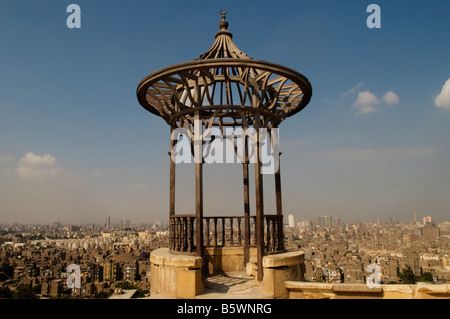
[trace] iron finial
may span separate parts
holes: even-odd
[[[222,20],[225,21],[225,16],[227,13],[227,11],[222,9],[221,8],[220,13],[222,16]]]
[[[224,19],[226,19],[225,15],[226,17],[227,11],[222,9],[221,8],[220,13],[222,16],[222,20],[219,24],[219,26],[221,29],[222,30],[227,30],[228,26],[228,22]]]

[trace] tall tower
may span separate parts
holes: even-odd
[[[330,227],[331,225],[331,216],[318,216],[316,219],[316,223],[318,226],[325,227]]]
[[[105,224],[105,228],[108,229],[110,228],[110,216],[106,216]]]
[[[335,226],[340,226],[341,222],[339,218],[337,217],[335,217]]]
[[[289,215],[288,217],[289,227],[296,227],[296,219],[294,215],[290,214]]]

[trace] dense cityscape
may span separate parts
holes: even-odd
[[[168,246],[169,238],[168,228],[159,221],[152,224],[131,225],[130,220],[111,226],[108,216],[104,225],[65,225],[58,223],[47,225],[0,225],[0,298],[109,298],[127,289],[132,289],[134,298],[148,297],[150,288],[150,254],[153,250]],[[295,215],[289,215],[285,230],[285,238],[287,250],[304,250],[304,280],[312,282],[343,283],[365,283],[370,271],[366,268],[372,264],[380,265],[382,284],[397,283],[413,284],[419,282],[450,283],[450,222],[434,223],[429,215],[419,222],[416,218],[408,223],[391,220],[371,222],[349,223],[330,216],[320,216],[314,221],[297,221]],[[79,290],[68,288],[67,279],[71,273],[68,268],[72,264],[80,267],[81,283]]]
[[[107,298],[122,288],[136,289],[136,296],[143,296],[148,294],[149,286],[150,252],[154,249],[168,245],[168,232],[166,228],[161,226],[160,222],[153,224],[130,225],[129,220],[118,225],[109,225],[109,217],[104,225],[63,225],[59,223],[48,225],[0,225],[0,294],[0,298],[16,297],[22,293],[25,298],[72,298],[76,297],[97,298]],[[81,284],[80,289],[70,289],[67,284],[67,279],[71,272],[67,269],[71,264],[80,266]]]
[[[420,281],[442,283],[450,282],[450,222],[434,223],[429,215],[419,222],[416,218],[407,224],[390,219],[383,222],[379,219],[375,222],[353,223],[343,223],[337,217],[332,221],[330,216],[319,216],[314,224],[310,221],[295,222],[295,217],[290,214],[289,219],[290,227],[286,227],[285,233],[287,237],[288,247],[302,249],[305,254],[305,277],[307,281],[336,283],[365,283],[367,277],[372,271],[367,271],[367,267],[372,264],[380,265],[381,275],[381,283],[404,283],[413,284]]]

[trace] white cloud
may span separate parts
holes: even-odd
[[[436,107],[438,107],[448,111],[450,111],[450,78],[449,78],[444,85],[442,89],[440,94],[435,98],[435,103]]]
[[[18,176],[24,179],[36,179],[47,178],[52,177],[58,175],[60,171],[60,167],[56,165],[56,159],[52,155],[48,154],[42,156],[29,152],[19,160],[18,164],[16,168],[16,172]]]
[[[389,91],[383,95],[382,99],[386,104],[390,105],[394,105],[399,103],[399,98],[397,94],[392,91]]]
[[[357,99],[353,104],[353,108],[357,110],[356,116],[369,114],[377,111],[378,110],[374,107],[382,102],[388,105],[394,105],[399,103],[399,97],[395,92],[391,91],[386,92],[380,99],[374,94],[367,90],[359,93]]]
[[[357,109],[357,111],[356,115],[367,114],[369,114],[375,112],[376,110],[374,106],[380,103],[380,101],[374,94],[369,91],[359,92],[357,99],[353,104],[353,108]]]

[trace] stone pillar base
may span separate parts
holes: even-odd
[[[151,268],[150,294],[155,295],[159,294],[170,297],[188,299],[193,299],[204,290],[202,278],[202,266],[203,260],[201,257],[181,255],[175,255],[170,253],[168,248],[163,248],[153,251],[150,256]]]
[[[304,251],[291,251],[291,252],[269,255],[263,257],[263,279],[260,283],[260,288],[269,293],[272,294],[274,299],[288,299],[288,291],[285,285],[285,281],[298,281],[303,280],[304,275],[302,266],[304,262]]]

